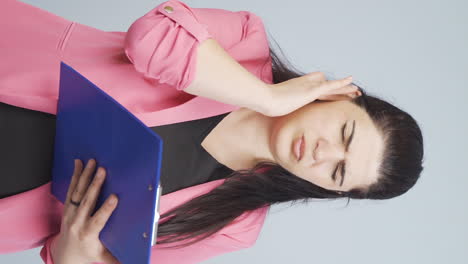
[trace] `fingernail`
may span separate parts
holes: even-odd
[[[102,167],[99,167],[97,171],[97,176],[99,179],[103,178],[104,174],[104,169],[103,171]]]
[[[109,203],[112,205],[114,205],[117,201],[117,199],[113,196],[112,195],[109,199]]]

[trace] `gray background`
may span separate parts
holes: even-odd
[[[468,207],[468,176],[463,167],[468,157],[467,93],[468,73],[468,5],[466,1],[410,1],[406,0],[378,1],[363,0],[293,1],[231,1],[185,0],[189,6],[220,8],[233,11],[248,10],[262,17],[270,38],[274,37],[293,65],[306,72],[323,71],[332,79],[353,75],[355,83],[409,112],[421,124],[425,145],[425,169],[418,184],[405,195],[386,201],[352,201],[346,208],[346,201],[315,201],[308,204],[285,204],[272,207],[256,244],[251,248],[218,256],[202,263],[370,263],[452,263],[468,263]],[[133,21],[163,1],[84,0],[78,1],[22,0],[70,20],[109,31],[126,31]],[[0,263],[42,263],[39,254],[40,248],[0,256]]]

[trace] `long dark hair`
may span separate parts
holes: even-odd
[[[209,192],[193,199],[163,214],[158,229],[158,238],[164,238],[156,244],[165,244],[185,240],[194,239],[189,242],[176,246],[169,246],[165,248],[179,248],[187,246],[213,235],[245,212],[271,205],[290,201],[294,203],[298,201],[308,202],[309,198],[326,199],[347,198],[349,203],[350,198],[361,199],[386,199],[398,196],[406,192],[415,185],[423,169],[423,140],[421,131],[416,121],[406,112],[381,99],[370,95],[359,86],[362,95],[350,101],[366,111],[384,137],[384,146],[383,160],[379,168],[379,181],[365,189],[356,189],[340,193],[322,188],[292,174],[277,164],[267,161],[259,162],[253,169],[233,171],[224,182]],[[272,61],[273,83],[279,83],[305,74],[282,62],[270,46],[270,53]],[[162,221],[167,217],[167,221]]]

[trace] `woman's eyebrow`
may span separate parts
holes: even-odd
[[[348,152],[349,148],[355,133],[355,120],[353,120],[353,128],[349,139],[346,146],[345,151]],[[346,164],[344,160],[343,159],[341,174],[342,175],[341,179],[340,186],[342,186],[344,181],[346,170]]]

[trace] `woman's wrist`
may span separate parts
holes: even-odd
[[[53,264],[64,264],[59,255],[58,255],[60,252],[56,250],[61,250],[56,247],[60,244],[57,244],[58,240],[59,240],[60,232],[53,237],[51,242],[50,245],[50,253],[51,259]]]
[[[262,96],[260,97],[259,98],[254,106],[248,107],[251,109],[266,116],[273,116],[275,108],[275,103],[277,99],[274,90],[273,84],[263,83],[263,87],[259,88],[259,90],[263,90],[265,91],[261,92]]]

